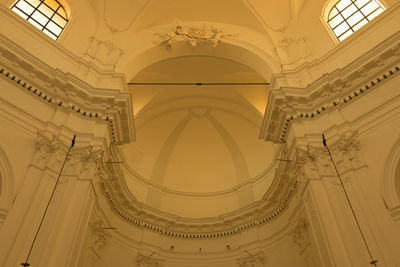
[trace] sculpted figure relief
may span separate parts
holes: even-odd
[[[164,34],[158,34],[161,38],[159,44],[168,48],[172,48],[176,41],[187,41],[190,45],[194,47],[198,46],[202,42],[211,44],[215,48],[222,40],[224,38],[229,37],[233,37],[234,35],[224,33],[223,29],[213,26],[209,26],[205,25],[202,27],[184,26],[181,22],[177,21],[176,23],[177,25],[170,31]]]

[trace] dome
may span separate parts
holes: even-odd
[[[268,90],[265,85],[137,85],[131,87],[135,112],[136,141],[119,149],[124,160],[125,178],[130,191],[137,200],[162,211],[190,218],[212,217],[238,209],[260,199],[272,181],[271,167],[277,149],[272,143],[259,140],[258,136],[262,122],[262,112],[265,108]],[[190,82],[229,83],[240,83],[244,82],[259,83],[265,82],[261,76],[243,64],[225,59],[207,56],[188,56],[165,60],[149,66],[137,75],[131,82],[136,83],[148,81],[174,83]]]

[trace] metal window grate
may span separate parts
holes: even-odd
[[[68,22],[67,14],[63,6],[56,0],[18,0],[11,8],[13,11],[49,36],[56,41],[64,29]]]
[[[354,32],[366,24],[374,18],[385,10],[383,6],[379,1],[375,0],[341,0],[336,3],[329,13],[327,22],[339,42],[343,40],[349,36]]]

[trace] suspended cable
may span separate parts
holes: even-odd
[[[128,85],[132,85],[151,86],[159,85],[174,86],[190,86],[188,85],[197,86],[214,86],[235,85],[244,85],[253,86],[270,85],[270,83],[268,82],[129,82]]]
[[[330,151],[325,138],[324,134],[322,134],[323,141],[323,145],[325,146],[327,150],[335,170],[338,178],[339,178],[340,183],[343,190],[349,206],[351,210],[352,214],[357,226],[364,243],[365,246],[368,252],[370,259],[370,264],[376,266],[378,261],[374,259],[368,245],[365,237],[363,233],[360,225],[352,205],[346,189],[337,168]]]
[[[70,151],[73,147],[75,144],[76,135],[74,135],[71,145],[69,148],[58,176],[47,204],[45,210],[43,214],[37,230],[32,243],[26,259],[24,263],[21,263],[22,266],[30,266],[30,264],[28,262],[30,256],[32,251],[38,235],[45,217],[47,213],[49,206],[56,190],[58,184],[63,170],[66,162],[69,156]]]

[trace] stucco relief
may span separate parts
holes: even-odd
[[[89,232],[90,230],[89,239],[89,247],[93,253],[94,259],[97,260],[101,258],[101,252],[106,243],[106,242],[110,237],[105,231],[101,220],[95,216],[91,216],[93,217],[89,223]]]
[[[293,229],[289,234],[289,236],[297,247],[298,247],[299,253],[301,255],[306,254],[308,253],[305,253],[310,244],[311,244],[310,239],[310,227],[309,223],[306,218],[304,206],[300,206],[300,213],[294,228]]]
[[[181,22],[177,21],[175,26],[169,31],[165,33],[160,33],[156,34],[161,38],[158,42],[161,46],[164,46],[171,49],[177,41],[187,41],[191,46],[195,47],[203,43],[208,43],[213,47],[217,47],[220,42],[225,38],[230,37],[236,36],[225,32],[222,28],[215,26],[211,25],[195,26],[191,26],[183,25]]]
[[[97,173],[103,152],[102,150],[96,150],[92,147],[75,147],[71,150],[63,171],[63,175],[76,175],[83,179],[92,179],[95,175]],[[58,173],[60,170],[68,152],[68,146],[54,137],[46,137],[39,134],[36,146],[36,151],[33,158],[32,165],[42,169],[44,168],[48,168]]]
[[[280,216],[285,210],[297,187],[297,182],[294,178],[287,182],[289,178],[284,174],[280,179],[279,185],[272,196],[266,198],[258,204],[254,206],[244,214],[233,213],[220,218],[210,218],[213,222],[201,223],[194,225],[172,214],[161,214],[140,203],[134,198],[128,198],[123,189],[116,174],[117,173],[110,173],[104,166],[99,166],[99,170],[96,174],[99,192],[105,197],[111,208],[121,219],[138,227],[178,238],[193,239],[201,239],[222,237],[235,234],[271,221]]]
[[[252,255],[251,254],[242,258],[238,260],[238,266],[243,267],[264,267],[265,265],[265,260],[263,252],[259,252],[259,253]]]
[[[270,96],[272,105],[267,106],[262,128],[261,135],[264,139],[276,142],[283,142],[286,140],[293,121],[313,120],[328,112],[335,110],[341,106],[350,104],[350,102],[360,98],[389,81],[399,73],[399,66],[394,65],[397,59],[394,55],[398,55],[399,46],[395,45],[391,46],[385,53],[378,49],[370,53],[375,57],[362,57],[346,67],[332,71],[323,73],[319,73],[322,66],[318,63],[309,64],[295,75],[288,71],[281,75],[275,75],[272,83],[274,88],[271,92]],[[305,81],[298,83],[301,80]]]
[[[305,38],[303,37],[296,39],[288,37],[286,37],[277,42],[277,53],[281,59],[281,63],[285,65],[291,65],[301,60],[301,59],[305,59],[310,56],[311,56],[311,51]]]
[[[357,169],[365,165],[360,153],[360,143],[358,137],[352,133],[347,134],[349,135],[341,136],[337,142],[333,144],[328,144],[334,162],[340,174],[352,169]],[[302,159],[304,171],[305,175],[309,178],[318,178],[324,175],[336,175],[332,161],[326,148],[321,143],[321,147],[308,146],[304,149],[299,147],[297,151],[298,158]]]
[[[37,142],[35,146],[35,153],[33,158],[32,165],[33,165],[41,169],[46,167],[48,161],[49,161],[51,154],[55,151],[55,147],[46,139],[39,136]]]
[[[136,266],[139,267],[161,267],[162,265],[162,261],[151,257],[152,256],[146,256],[142,254],[138,253],[136,257]]]
[[[101,40],[93,36],[92,35],[89,39],[89,46],[86,52],[86,58],[90,59],[91,60],[96,60],[103,64],[104,65],[116,65],[121,55],[123,55],[123,50],[119,48],[119,47],[109,40]]]

